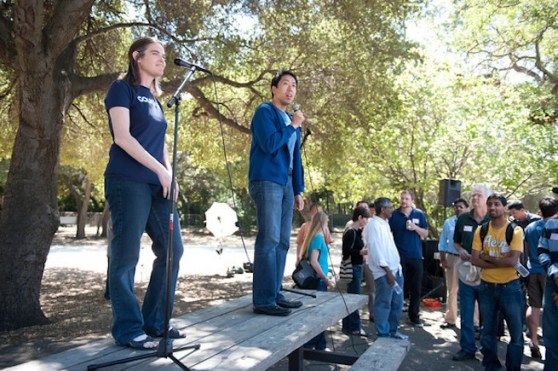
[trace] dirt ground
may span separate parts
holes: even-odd
[[[106,274],[69,268],[45,268],[41,293],[41,303],[43,311],[50,321],[49,325],[28,327],[14,331],[0,332],[0,369],[38,358],[109,336],[112,318],[110,302],[104,298]],[[249,293],[251,289],[251,281],[241,275],[229,278],[223,275],[186,275],[179,278],[175,297],[174,316],[177,316],[226,301]],[[72,236],[72,231],[65,230],[56,235],[53,245],[70,245],[75,244],[91,246],[106,246],[106,239],[94,238],[76,241]],[[141,282],[135,285],[138,298],[143,298],[148,282]]]

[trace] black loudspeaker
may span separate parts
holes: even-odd
[[[440,186],[438,198],[438,204],[446,207],[450,207],[455,200],[461,197],[461,181],[452,179],[441,179],[440,182]]]

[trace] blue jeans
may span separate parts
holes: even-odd
[[[302,348],[309,349],[323,350],[326,348],[327,344],[326,338],[325,331],[324,331],[313,338],[302,346],[304,347]],[[316,290],[326,292],[327,290],[327,286],[324,281],[320,279],[317,286]]]
[[[348,283],[347,293],[356,294],[361,294],[361,289],[363,270],[363,265],[361,264],[359,265],[352,265],[352,280]],[[360,318],[359,311],[358,309],[342,319],[342,330],[350,332],[360,331],[361,327],[361,323]]]
[[[474,315],[475,307],[475,302],[479,300],[479,294],[480,286],[471,286],[466,284],[459,280],[459,292],[460,322],[461,326],[460,335],[460,346],[462,350],[468,353],[475,353],[477,349],[475,342]]]
[[[400,294],[395,293],[393,286],[389,285],[387,279],[387,275],[375,279],[376,293],[374,307],[374,320],[378,336],[387,336],[395,334],[398,329],[402,313],[403,301],[403,292]],[[404,280],[400,271],[395,276],[396,281],[403,291],[404,285]]]
[[[170,200],[163,198],[161,186],[124,180],[108,176],[105,180],[105,197],[109,204],[113,226],[109,270],[109,286],[113,317],[112,334],[117,344],[125,345],[132,339],[145,333],[162,334],[165,326],[166,271],[167,249],[169,230]],[[141,310],[134,292],[134,276],[139,257],[141,238],[145,230],[153,241],[152,250],[156,257],[153,263],[152,272]],[[174,216],[173,243],[173,265],[171,271],[169,317],[172,312],[180,259],[183,253],[183,248],[179,218],[175,209]]]
[[[249,186],[250,194],[256,205],[258,231],[255,242],[253,281],[253,307],[268,307],[275,306],[277,300],[285,298],[280,292],[284,274],[286,258],[289,246],[293,213],[294,199],[292,184],[292,179],[289,175],[287,184],[283,185],[268,181],[252,181]]]
[[[552,293],[558,293],[558,288],[551,279],[547,278],[544,292],[543,317],[543,338],[546,349],[545,356],[545,364],[544,369],[545,371],[556,370],[558,363],[558,307],[552,299]]]
[[[506,358],[506,369],[511,371],[515,370],[520,371],[522,362],[524,341],[523,336],[523,298],[520,281],[521,280],[517,279],[506,284],[493,284],[482,281],[480,285],[479,296],[480,311],[483,319],[483,324],[481,342],[481,351],[483,354],[483,365],[486,370],[499,370],[502,366],[498,358],[498,344],[497,340],[498,332],[498,310],[502,313],[508,328],[511,339],[507,347]]]

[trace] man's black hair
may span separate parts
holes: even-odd
[[[523,203],[519,200],[512,200],[507,207],[509,211],[510,210],[512,209],[519,210],[524,209],[524,207]]]
[[[541,212],[542,217],[546,219],[547,218],[551,217],[557,213],[558,211],[558,199],[550,197],[545,197],[539,201],[539,208]]]
[[[497,200],[501,202],[501,203],[504,207],[507,205],[507,201],[506,197],[500,194],[494,193],[487,197],[487,205],[489,200]]]
[[[469,206],[468,202],[463,198],[459,198],[454,201],[453,201],[452,205],[456,205],[458,203],[463,203],[467,209]]]
[[[288,75],[292,76],[297,84],[298,84],[298,80],[296,76],[293,71],[287,70],[279,70],[276,75],[272,78],[270,88],[274,87],[278,87],[279,82],[283,76]],[[272,95],[273,97],[273,92]]]

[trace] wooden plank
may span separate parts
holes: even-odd
[[[376,370],[387,371],[396,370],[399,368],[410,348],[410,344],[409,340],[402,340],[385,337],[380,337],[373,343],[367,349],[351,367],[349,371],[365,371]]]
[[[363,295],[344,295],[348,309],[346,309],[343,299],[337,293],[318,293],[318,299],[327,299],[326,301],[316,300],[316,303],[306,302],[304,307],[290,315],[281,326],[269,328],[237,344],[224,352],[219,353],[203,362],[193,365],[192,370],[259,370],[267,368],[273,365],[314,337],[335,323],[367,302],[367,297]]]
[[[193,370],[220,369],[218,370],[264,369],[284,358],[307,341],[365,303],[368,297],[362,295],[343,295],[348,307],[346,309],[342,297],[337,293],[317,292],[317,299],[287,292],[288,299],[302,300],[305,306],[295,309],[291,315],[286,317],[277,317],[254,314],[252,310],[252,299],[249,295],[212,307],[184,315],[172,321],[174,326],[186,330],[188,338],[174,341],[174,349],[186,345],[200,344],[200,350],[174,351],[173,356]],[[137,351],[114,345],[113,339],[106,339],[13,367],[8,370],[43,370],[47,369],[84,370],[88,365],[108,362],[151,352]],[[149,369],[173,370],[177,367],[171,360],[157,357],[116,366],[108,367],[102,370]]]

